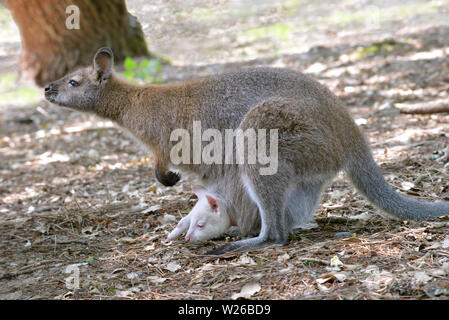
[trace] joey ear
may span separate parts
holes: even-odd
[[[108,79],[112,72],[112,68],[114,63],[113,58],[113,53],[111,49],[107,47],[103,47],[98,50],[94,58],[94,70],[95,76],[97,81],[101,82]]]
[[[192,191],[199,197],[203,195],[204,194],[206,190],[203,186],[197,185],[193,185],[192,187]]]
[[[209,195],[206,195],[206,197],[212,210],[218,213],[219,213],[218,208],[218,203],[216,199]]]

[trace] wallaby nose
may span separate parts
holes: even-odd
[[[190,235],[186,235],[185,238],[186,242],[189,242],[190,244],[191,240],[191,236]]]
[[[51,84],[47,84],[44,89],[46,93],[47,92],[50,91],[53,87],[54,86],[50,83]]]

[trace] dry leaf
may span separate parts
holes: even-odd
[[[287,253],[286,254],[279,256],[278,257],[277,261],[280,263],[286,263],[286,262],[290,257]]]
[[[175,222],[177,221],[177,217],[173,215],[169,214],[164,214],[164,215],[160,220],[161,222],[165,224],[166,223],[170,223]]]
[[[329,273],[327,274],[321,275],[320,278],[316,279],[316,281],[318,284],[322,284],[328,282],[332,282],[338,279],[331,273]]]
[[[152,244],[147,246],[143,249],[146,251],[154,250],[155,248],[155,244]]]
[[[428,282],[433,278],[426,273],[427,272],[421,271],[417,271],[413,274],[415,282],[419,284],[424,284]]]
[[[440,248],[445,249],[449,248],[449,236],[446,236],[446,238],[439,242],[437,242],[428,247],[427,247],[422,250],[438,249]]]
[[[408,191],[406,190],[411,190],[414,186],[415,184],[411,182],[402,182],[401,185],[402,189]]]
[[[239,298],[243,298],[247,299],[249,298],[256,293],[260,291],[261,287],[260,284],[256,283],[249,283],[242,287],[240,293],[236,293],[232,295],[231,299],[235,300]]]
[[[174,262],[170,262],[165,268],[167,270],[172,271],[170,272],[175,272],[181,268],[182,267],[178,264]]]
[[[124,238],[120,238],[119,241],[120,243],[125,244],[131,244],[136,242],[136,240],[130,237],[122,237]]]
[[[129,273],[126,275],[128,279],[133,280],[131,279],[135,279],[139,277],[137,273],[136,272],[133,272]]]
[[[338,257],[339,256],[334,256],[330,261],[330,266],[333,267],[338,267],[343,266],[343,264]]]
[[[210,263],[206,263],[206,264],[199,268],[200,273],[201,272],[213,270],[217,268],[218,267],[222,267],[219,265],[214,265]]]
[[[253,259],[249,257],[245,254],[239,257],[238,261],[232,263],[232,265],[256,265],[256,264]]]
[[[161,206],[159,205],[155,205],[153,206],[152,206],[146,209],[141,212],[143,214],[152,213],[150,212],[155,212],[161,209]]]
[[[368,289],[375,290],[377,290],[384,287],[389,285],[394,279],[394,278],[393,274],[387,271],[383,271],[379,273],[374,273],[367,278],[363,281],[365,285]]]
[[[165,278],[156,276],[148,276],[147,279],[152,282],[156,284],[162,283],[164,282],[169,278]]]
[[[354,237],[350,237],[352,238],[341,239],[343,240],[340,240],[346,243],[358,243],[362,242],[362,240],[358,238]]]

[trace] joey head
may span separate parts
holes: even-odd
[[[230,216],[227,212],[225,207],[220,205],[218,200],[203,187],[201,186],[193,186],[192,188],[198,199],[196,204],[188,215],[181,219],[177,226],[169,235],[166,240],[167,241],[173,240],[183,233],[186,232],[185,240],[190,243],[194,243],[220,237],[231,227],[231,220]]]

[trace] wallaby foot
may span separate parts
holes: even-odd
[[[233,226],[231,227],[230,227],[226,233],[227,234],[230,236],[238,236],[240,233],[240,228],[237,226]]]
[[[208,251],[206,254],[209,255],[221,255],[228,252],[241,252],[266,249],[269,248],[281,247],[286,245],[289,241],[278,241],[266,239],[260,239],[259,237],[241,240],[226,244],[216,249]]]

